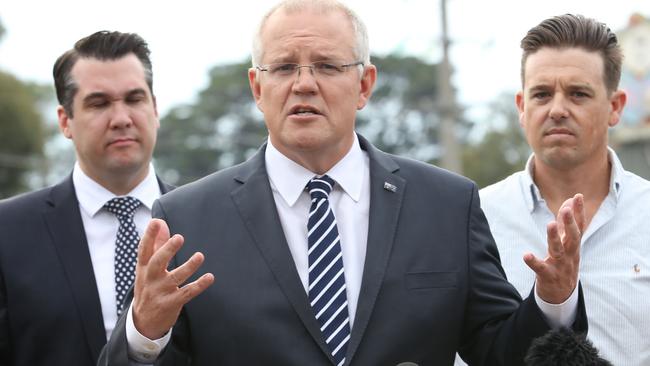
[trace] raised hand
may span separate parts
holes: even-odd
[[[166,270],[170,261],[183,244],[184,238],[177,234],[171,237],[169,229],[165,221],[158,219],[152,219],[148,225],[139,245],[134,290],[133,308],[132,312],[135,327],[141,334],[150,339],[155,340],[164,336],[175,323],[183,306],[192,299],[201,293],[214,282],[214,276],[210,273],[206,273],[191,283],[183,284],[197,270],[204,260],[203,254],[199,252],[195,253],[184,263],[171,271]]]
[[[584,200],[582,194],[577,194],[572,198],[566,200],[559,209],[556,221],[549,223],[547,227],[548,255],[542,260],[529,253],[524,254],[524,261],[536,274],[536,290],[541,299],[552,304],[560,304],[567,300],[577,285],[580,257],[580,249],[582,234],[585,228],[585,221]]]

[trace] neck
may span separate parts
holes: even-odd
[[[136,170],[101,172],[90,171],[81,166],[82,169],[86,175],[115,195],[120,196],[126,195],[130,192],[144,180],[148,174],[149,170],[149,163],[141,167]]]
[[[353,133],[350,138],[344,138],[338,143],[325,147],[297,149],[288,149],[283,145],[274,143],[272,138],[271,142],[276,149],[285,156],[310,171],[316,174],[321,175],[325,174],[348,154],[352,148],[355,136]]]
[[[585,201],[586,228],[609,192],[611,169],[611,165],[606,154],[602,159],[568,168],[555,168],[544,163],[535,156],[534,163],[534,172],[533,177],[534,181],[552,213],[556,216],[563,202],[578,193],[582,193]]]

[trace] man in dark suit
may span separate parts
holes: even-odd
[[[57,185],[0,202],[0,366],[57,366],[94,365],[115,324],[122,305],[122,297],[128,288],[134,265],[129,248],[121,245],[137,244],[137,232],[141,234],[150,218],[153,202],[169,188],[156,178],[151,162],[159,121],[152,89],[152,76],[148,45],[139,35],[119,32],[97,32],[79,41],[56,61],[53,72],[59,105],[57,111],[61,132],[74,143],[77,160],[71,175]],[[128,211],[123,225],[120,210]],[[133,237],[117,239],[123,232]]]
[[[249,80],[257,106],[263,112],[270,139],[249,161],[211,175],[162,197],[154,207],[154,217],[140,244],[132,304],[103,351],[98,365],[125,365],[135,362],[163,365],[394,365],[402,363],[425,365],[452,365],[456,349],[473,365],[520,365],[532,339],[561,324],[587,328],[577,277],[582,219],[582,196],[568,199],[555,222],[549,225],[549,258],[540,259],[528,254],[524,259],[538,275],[534,291],[524,302],[506,279],[473,183],[466,179],[423,163],[382,153],[353,131],[356,111],[366,106],[378,72],[369,62],[367,37],[363,23],[351,11],[337,1],[285,1],[265,16],[255,41]],[[194,275],[201,263],[207,273]]]

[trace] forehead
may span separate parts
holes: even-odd
[[[287,11],[283,9],[279,9],[268,18],[262,30],[261,36],[264,47],[264,61],[275,60],[279,58],[296,58],[302,56],[350,58],[354,56],[355,40],[355,33],[352,25],[345,13],[338,9],[324,10],[307,8],[298,10]]]
[[[114,60],[101,60],[94,58],[81,58],[76,62],[71,71],[71,76],[78,88],[77,94],[82,96],[86,94],[99,92],[111,94],[119,94],[126,91],[141,88],[148,90],[145,75],[144,67],[138,58],[133,54],[129,54]]]
[[[545,47],[528,56],[526,61],[524,70],[525,82],[526,87],[531,87],[537,84],[552,83],[556,81],[595,84],[594,86],[604,86],[604,61],[602,56],[599,52],[585,50],[581,48],[561,48],[561,49]]]

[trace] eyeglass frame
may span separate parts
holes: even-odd
[[[259,65],[255,66],[256,70],[266,72],[268,72],[271,77],[279,77],[274,75],[270,70],[271,65],[291,65],[295,67],[290,74],[282,75],[278,76],[283,77],[289,78],[295,75],[300,75],[300,69],[305,67],[310,69],[311,74],[314,76],[319,75],[324,75],[317,72],[316,64],[331,64],[334,62],[333,61],[327,60],[319,61],[312,62],[308,64],[300,64],[296,63],[284,62],[272,63],[264,65]],[[365,63],[362,61],[357,61],[349,63],[340,65],[332,65],[338,68],[344,68],[344,70],[340,71],[337,70],[336,74],[331,75],[323,74],[326,76],[336,76],[341,75],[351,67],[358,66],[360,65],[365,67]]]

